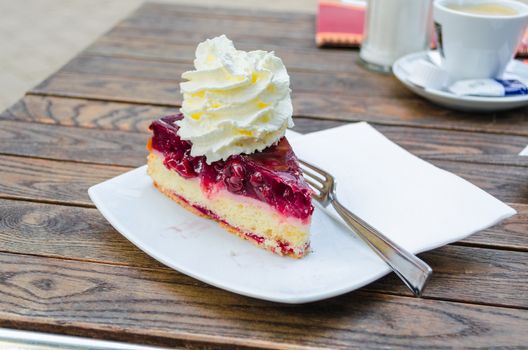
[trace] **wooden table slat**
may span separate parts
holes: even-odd
[[[87,194],[87,189],[91,186],[121,174],[131,168],[103,165],[85,164],[73,162],[57,161],[25,157],[4,156],[0,155],[0,198],[9,198],[85,206],[94,206]]]
[[[11,108],[0,114],[0,119],[5,119],[102,129],[132,131],[144,131],[150,120],[159,116],[175,113],[180,109],[175,105],[170,107],[155,106],[147,104],[133,104],[108,101],[96,101],[79,98],[64,98],[49,96],[27,95]],[[382,115],[383,105],[379,106],[380,100],[374,100],[368,111],[359,106],[358,110],[344,112],[340,115],[328,115],[328,118],[321,119],[329,122],[321,125],[337,125],[341,122],[363,120],[373,122],[378,125],[423,127],[430,128],[434,126],[441,130],[448,129],[449,133],[445,134],[447,139],[452,130],[528,136],[528,130],[523,133],[523,129],[528,129],[528,123],[525,119],[524,113],[517,111],[497,118],[493,115],[460,114],[443,111],[443,114],[433,115],[426,114],[409,117],[419,105],[409,109],[410,101],[395,101],[390,110],[394,115]],[[296,109],[301,111],[297,115],[309,114],[311,105],[317,96],[306,95],[306,103],[296,101],[305,98],[295,94],[294,101]],[[329,109],[337,108],[327,101]],[[314,119],[314,124],[319,125],[321,120]],[[310,132],[316,129],[305,129]],[[391,102],[385,99],[385,103]],[[433,107],[427,103],[426,106]],[[469,138],[471,134],[467,133]]]
[[[356,292],[322,302],[299,306],[282,305],[245,298],[211,287],[178,273],[162,269],[144,269],[75,262],[1,253],[2,281],[6,287],[0,290],[0,327],[8,318],[10,327],[19,325],[28,328],[51,330],[55,324],[96,329],[112,324],[113,335],[127,341],[130,334],[140,334],[151,337],[188,341],[186,334],[192,334],[197,341],[218,337],[233,343],[259,347],[272,348],[304,345],[335,348],[349,348],[351,344],[367,344],[374,347],[442,347],[447,343],[453,346],[468,344],[474,346],[524,346],[528,329],[528,313],[524,310],[476,305]],[[417,329],[416,324],[423,325]]]
[[[220,3],[220,6],[210,5],[209,6],[202,4],[198,6],[193,6],[189,4],[182,6],[175,6],[170,4],[146,2],[136,11],[129,17],[140,16],[170,16],[178,18],[182,16],[193,16],[201,18],[214,18],[219,17],[238,18],[245,19],[249,18],[274,22],[279,21],[297,21],[312,22],[315,16],[311,13],[304,13],[297,11],[275,11],[249,7],[243,8],[239,8],[231,6],[227,7]]]
[[[83,99],[28,95],[0,114],[0,120],[22,121],[30,123],[38,123],[88,128],[104,130],[114,130],[140,132],[144,132],[153,118],[178,112],[179,108],[175,107],[163,107],[144,104],[132,104],[107,101],[95,101]]]
[[[7,200],[0,200],[0,214],[5,220],[0,226],[0,251],[21,254],[27,254],[97,262],[159,269],[161,265],[141,252],[119,234],[93,209],[35,203],[15,202]],[[422,258],[429,263],[435,272],[429,287],[424,293],[424,297],[464,302],[523,308],[528,308],[528,298],[519,298],[519,294],[528,294],[528,261],[524,252],[513,252],[464,246],[447,246],[434,251],[421,254]],[[366,290],[410,296],[409,292],[396,277],[390,276],[367,287]]]
[[[130,36],[120,36],[116,31],[107,36],[103,37],[88,48],[85,53],[98,56],[129,58],[156,61],[182,63],[191,63],[194,58],[195,43],[177,42],[168,43],[160,38],[150,38],[146,39],[142,37],[131,38]],[[303,71],[317,71],[330,73],[339,72],[360,72],[365,71],[354,62],[357,57],[354,51],[338,49],[325,49],[324,61],[322,61],[321,50],[313,47],[301,48],[274,45],[273,41],[268,43],[260,48],[275,52],[281,59],[290,71],[296,70]],[[237,48],[248,51],[256,48],[254,44],[242,42],[237,44]],[[303,57],[301,61],[298,56]]]
[[[516,110],[501,114],[499,118],[494,114],[476,114],[456,112],[440,108],[422,99],[417,98],[401,99],[370,96],[359,98],[346,98],[336,95],[307,92],[294,92],[292,96],[296,116],[345,121],[365,121],[391,125],[412,126],[482,132],[504,133],[528,136],[528,118],[524,110]],[[119,77],[66,73],[59,72],[32,90],[32,94],[73,97],[80,99],[87,98],[108,101],[141,104],[159,105],[176,108],[180,106],[181,98],[177,84],[146,79],[133,80]]]
[[[64,126],[60,115],[49,119],[44,116],[37,116],[33,120],[43,121],[44,124],[35,123],[27,124],[28,112],[15,108],[0,116],[0,154],[31,156],[35,157],[130,166],[138,166],[145,163],[145,144],[148,137],[147,131],[149,123],[159,117],[148,110],[139,116],[135,109],[131,108],[130,115],[126,113],[127,107],[116,116],[108,113],[103,105],[100,110],[93,107],[81,117],[82,121],[64,118]],[[528,166],[528,157],[519,157],[518,153],[528,144],[528,137],[454,131],[447,136],[443,130],[408,127],[400,127],[377,125],[377,129],[390,139],[414,154],[426,159],[446,160],[522,166]],[[303,133],[335,127],[346,124],[345,122],[296,118],[294,130]],[[52,108],[71,114],[71,106],[67,104],[63,106],[59,103]],[[129,130],[138,130],[138,134],[129,132]],[[95,128],[76,127],[88,125]],[[49,113],[50,107],[44,112]]]
[[[168,33],[178,33],[181,37],[187,33],[199,33],[208,32],[214,35],[220,35],[217,33],[224,33],[229,37],[229,33],[251,33],[252,35],[266,37],[275,37],[280,36],[294,40],[298,38],[311,40],[315,47],[315,21],[308,21],[301,19],[292,18],[286,21],[273,19],[272,21],[263,19],[255,20],[255,18],[240,16],[236,17],[230,16],[217,15],[208,17],[192,15],[188,15],[181,13],[176,17],[157,14],[147,14],[141,13],[139,14],[130,16],[120,23],[118,26],[140,28],[146,30],[164,30]]]
[[[346,72],[329,74],[325,72],[289,70],[292,91],[299,92],[315,92],[325,94],[333,93],[346,98],[352,96],[357,97],[370,96],[374,90],[377,97],[391,97],[414,98],[413,94],[398,81],[390,76],[376,75],[375,78],[365,79],[366,72],[362,71],[356,72]],[[192,63],[165,62],[106,56],[80,55],[62,68],[61,73],[86,74],[92,77],[109,77],[123,79],[141,80],[146,79],[152,82],[172,83],[178,90],[182,72],[193,69]],[[45,89],[46,84],[42,84],[38,89]]]
[[[101,262],[107,262],[148,267],[152,264],[156,266],[162,266],[151,259],[144,259],[145,254],[138,254],[136,259],[129,255],[126,246],[134,254],[138,251],[114,230],[111,226],[95,209],[73,206],[0,199],[0,208],[4,221],[0,223],[0,236],[4,251],[18,253],[38,255],[40,250],[46,256],[59,256],[63,258],[68,258],[66,252],[76,259],[91,259]],[[504,250],[528,251],[528,223],[525,218],[528,214],[528,205],[513,204],[514,208],[520,213],[516,216],[508,219],[499,225],[486,229],[453,245],[461,245],[465,244],[493,249],[499,247]],[[49,235],[61,238],[56,240],[45,240]],[[119,252],[119,256],[113,256],[114,252]]]
[[[122,24],[115,27],[109,31],[109,34],[116,35],[128,38],[142,38],[146,40],[164,37],[168,43],[183,43],[195,44],[203,41],[209,38],[222,34],[226,34],[230,39],[236,43],[247,43],[252,44],[254,48],[262,47],[273,41],[274,45],[283,47],[286,46],[297,48],[311,48],[315,47],[315,41],[314,37],[290,37],[267,35],[264,33],[254,33],[249,28],[246,32],[241,32],[229,30],[222,32],[216,31],[214,27],[204,28],[199,28],[205,31],[188,30],[175,33],[171,28],[147,28]],[[182,35],[178,39],[176,35]]]
[[[32,198],[36,200],[42,200],[71,201],[77,204],[86,205],[91,203],[87,196],[86,191],[89,187],[131,169],[131,167],[114,166],[40,159],[26,157],[6,156],[0,155],[0,176],[3,180],[0,184],[0,197],[7,198]],[[528,188],[524,180],[528,172],[528,167],[503,166],[488,164],[477,164],[440,160],[432,160],[431,163],[441,168],[459,175],[493,195],[504,201],[512,203],[528,204],[528,199],[526,195]],[[80,165],[87,172],[79,174]]]

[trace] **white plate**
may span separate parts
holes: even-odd
[[[330,211],[316,208],[312,219],[311,238],[312,252],[300,260],[275,255],[229,233],[212,221],[198,217],[177,205],[154,188],[144,166],[89,188],[89,195],[99,210],[117,230],[142,250],[164,264],[199,280],[236,293],[267,300],[288,303],[301,303],[319,300],[346,293],[363,286],[387,273],[388,267]],[[456,241],[496,223],[514,214],[514,210],[473,185],[410,154],[386,138],[366,123],[357,123],[300,136],[288,131],[287,135],[298,156],[323,167],[336,176],[339,196],[344,205],[406,249],[414,253],[432,249]],[[343,162],[343,151],[347,161]]]
[[[458,110],[469,111],[475,111],[488,112],[512,109],[528,105],[528,95],[523,95],[507,97],[490,97],[468,96],[458,96],[449,92],[434,89],[424,88],[411,83],[408,79],[409,73],[403,68],[415,60],[428,57],[428,50],[423,52],[413,53],[405,56],[397,60],[394,64],[392,68],[394,75],[408,88],[415,93],[435,103]]]
[[[103,215],[120,233],[153,258],[180,272],[212,285],[240,294],[261,299],[286,303],[301,303],[319,300],[346,293],[374,281],[389,271],[385,264],[343,226],[319,209],[315,209],[312,225],[312,252],[301,260],[278,256],[262,249],[227,232],[213,221],[197,217],[155,190],[144,166],[89,188],[88,192],[92,200]]]

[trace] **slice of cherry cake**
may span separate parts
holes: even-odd
[[[205,156],[191,156],[192,142],[181,139],[178,135],[179,127],[176,122],[183,118],[182,114],[163,117],[150,125],[153,134],[148,143],[148,172],[158,189],[184,207],[200,215],[215,220],[232,232],[275,253],[297,257],[303,257],[309,250],[309,230],[313,207],[311,203],[311,190],[303,178],[297,159],[286,138],[282,137],[277,143],[261,151],[250,154],[238,154],[229,156],[226,160],[220,160],[207,164]]]

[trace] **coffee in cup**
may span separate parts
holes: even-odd
[[[493,16],[515,16],[518,12],[514,9],[510,7],[495,3],[467,4],[452,3],[446,5],[447,8],[456,11],[464,13],[476,15]]]

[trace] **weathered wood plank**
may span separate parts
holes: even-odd
[[[364,120],[374,123],[472,131],[479,131],[520,135],[528,135],[528,115],[524,109],[492,114],[476,114],[451,111],[418,98],[398,98],[369,96],[365,97],[344,97],[337,95],[294,91],[292,95],[295,115],[315,118],[348,121],[357,121]],[[178,85],[171,82],[142,79],[135,80],[106,76],[90,76],[83,74],[58,73],[32,90],[33,94],[99,99],[109,101],[155,104],[176,107],[180,106],[181,98]]]
[[[143,133],[89,129],[67,126],[18,122],[0,120],[0,154],[25,156],[58,160],[65,160],[79,162],[89,162],[103,164],[129,166],[138,166],[145,164],[147,154],[146,143],[149,136],[146,129]]]
[[[305,39],[311,39],[315,47],[315,41],[314,37],[315,29],[315,16],[308,20],[300,19],[296,16],[292,16],[287,20],[281,20],[267,16],[266,20],[242,16],[235,17],[218,15],[212,16],[206,16],[183,13],[168,16],[158,12],[153,14],[151,13],[139,12],[130,16],[120,23],[119,26],[138,28],[148,30],[164,30],[168,33],[172,33],[183,36],[187,33],[195,32],[208,33],[213,36],[225,34],[229,37],[231,33],[242,33],[249,32],[254,35],[265,37],[274,37],[281,36],[294,39],[300,38]]]
[[[192,64],[197,43],[168,43],[162,38],[153,38],[145,39],[141,37],[119,36],[114,32],[99,39],[84,52],[88,54],[103,56],[126,57],[147,60],[176,62]],[[327,72],[355,72],[359,74],[368,73],[356,64],[357,54],[353,51],[341,49],[330,49],[304,48],[294,48],[275,45],[272,41],[259,46],[258,49],[270,51],[275,51],[276,55],[282,59],[288,70],[306,70]],[[236,48],[247,51],[257,49],[254,43],[236,42]]]
[[[94,206],[88,197],[87,191],[90,186],[116,176],[130,169],[122,167],[86,164],[21,157],[5,156],[0,156],[0,198],[12,198],[54,202],[76,205]]]
[[[129,170],[131,168],[103,165],[99,165],[11,156],[0,156],[0,197],[9,198],[30,198],[36,200],[46,200],[65,201],[85,205],[90,203],[87,199],[86,191],[90,186]],[[440,160],[431,160],[432,163],[446,170],[454,173],[466,179],[504,201],[513,203],[528,204],[528,190],[525,179],[528,174],[528,168],[524,167],[466,163]]]
[[[130,133],[98,131],[87,131],[76,128],[47,127],[43,125],[19,124],[7,121],[0,121],[2,125],[0,137],[4,142],[0,146],[0,153],[53,158],[60,156],[64,159],[86,161],[99,161],[104,163],[136,166],[143,163],[144,155],[143,145],[145,136],[130,135]],[[28,96],[12,108],[0,115],[0,119],[101,129],[146,132],[149,122],[162,115],[177,112],[177,108],[165,108],[73,99],[33,96]],[[528,143],[528,137],[497,134],[473,133],[430,129],[375,125],[387,137],[417,155],[429,159],[440,159],[498,164],[523,165],[528,164],[528,158],[517,155]],[[296,130],[305,133],[346,124],[338,121],[296,118]],[[55,142],[60,138],[62,142]]]
[[[145,79],[172,82],[178,87],[181,80],[181,75],[184,71],[192,69],[193,65],[189,63],[167,62],[158,62],[128,58],[116,58],[108,56],[97,56],[80,54],[61,68],[61,72],[70,73],[94,74],[115,77],[120,77],[136,79]]]
[[[26,254],[140,267],[157,268],[163,266],[141,252],[115,231],[95,209],[73,207],[16,201],[0,200],[0,251],[21,254]],[[449,246],[422,254],[422,258],[430,264],[435,272],[423,297],[476,303],[528,308],[528,253],[460,246]],[[366,288],[365,290],[402,295],[409,295],[408,291],[397,278],[390,276]],[[528,239],[524,237],[525,250]]]
[[[70,206],[0,199],[0,251],[21,254],[54,257],[65,259],[92,261],[111,264],[155,268],[164,266],[142,252],[117,232],[96,209]]]
[[[0,206],[3,220],[0,224],[2,235],[2,245],[5,251],[30,254],[38,254],[39,250],[51,256],[57,255],[65,258],[69,258],[65,252],[68,247],[75,249],[75,253],[69,255],[72,258],[106,261],[122,264],[132,260],[128,252],[122,257],[123,250],[119,242],[123,240],[102,217],[95,209],[56,205],[0,199]],[[528,251],[528,222],[526,218],[528,211],[528,205],[511,204],[520,213],[497,225],[482,231],[457,243],[463,245],[497,248],[522,251]],[[61,239],[53,239],[46,243],[46,238],[50,235],[60,235]],[[93,243],[97,245],[96,249],[84,249]],[[146,262],[142,261],[140,265],[146,267],[151,266]],[[118,242],[116,250],[112,250],[113,243]],[[77,220],[80,216],[84,220]]]
[[[467,113],[450,110],[444,107],[438,106],[421,98],[381,98],[376,96],[372,97],[344,99],[340,96],[328,94],[298,93],[293,92],[293,102],[295,115],[309,117],[337,120],[363,120],[371,122],[395,125],[411,125],[423,127],[432,127],[452,130],[477,131],[523,135],[528,135],[528,116],[526,107],[505,112],[489,113]]]
[[[315,92],[323,94],[338,94],[342,96],[370,96],[374,90],[377,97],[414,97],[414,95],[395,79],[391,77],[361,70],[353,73],[344,72],[328,74],[327,72],[299,71],[289,70],[292,90],[298,92]],[[143,79],[172,83],[179,88],[179,84],[182,80],[180,75],[185,71],[193,69],[192,63],[167,62],[118,57],[89,55],[81,54],[68,63],[61,69],[61,73],[84,74],[122,78]]]
[[[181,31],[176,34],[169,28],[155,28],[147,29],[139,27],[122,24],[114,27],[106,34],[111,35],[116,35],[130,39],[139,37],[145,40],[156,38],[165,37],[168,43],[181,43],[196,44],[214,36],[221,34],[225,34],[236,43],[246,43],[254,45],[254,47],[263,47],[267,45],[271,42],[275,45],[282,47],[309,48],[315,48],[315,41],[314,36],[310,37],[288,37],[273,35],[267,35],[263,33],[255,33],[250,30],[242,32],[228,30],[224,32],[220,32],[212,28],[206,28],[200,31],[196,30]],[[176,36],[181,36],[181,38],[176,38]]]
[[[515,252],[489,249],[473,248],[449,245],[420,255],[433,269],[433,276],[423,295],[430,298],[436,298],[444,300],[455,300],[465,302],[473,302],[477,300],[481,303],[493,305],[508,305],[514,307],[528,308],[528,269],[524,262],[528,257],[528,252]],[[394,292],[399,295],[413,295],[395,275],[390,275],[368,287],[369,290]],[[518,276],[511,280],[512,275]]]
[[[193,16],[203,18],[218,17],[248,19],[273,22],[281,22],[286,20],[294,22],[301,21],[315,21],[315,16],[310,13],[306,13],[287,11],[275,11],[259,9],[243,8],[210,5],[200,4],[200,6],[184,5],[175,6],[170,4],[156,3],[152,3],[146,2],[131,16],[137,15],[152,16],[172,16],[178,18],[184,16]]]
[[[357,292],[322,302],[299,306],[289,306],[249,299],[208,286],[173,271],[121,267],[8,254],[0,254],[0,325],[48,331],[59,325],[61,332],[71,327],[77,334],[81,328],[91,335],[103,328],[117,338],[125,340],[145,335],[146,339],[173,345],[194,345],[198,342],[205,343],[236,344],[264,348],[307,346],[342,348],[367,345],[373,347],[403,347],[520,346],[524,345],[528,328],[528,314],[522,310],[393,296],[369,294]]]
[[[12,107],[0,114],[0,119],[19,120],[23,121],[86,127],[90,128],[132,131],[145,131],[152,118],[177,112],[179,107],[164,107],[123,103],[107,101],[97,101],[73,98],[62,98],[50,96],[27,95]],[[512,112],[502,116],[464,114],[458,115],[452,112],[446,111],[441,115],[434,116],[425,114],[409,117],[411,110],[407,104],[408,111],[396,100],[394,109],[398,110],[396,115],[382,115],[380,111],[372,114],[359,110],[352,112],[356,115],[344,118],[339,114],[329,117],[343,120],[323,119],[313,119],[305,124],[309,126],[313,122],[314,128],[306,127],[305,132],[315,131],[321,128],[338,126],[348,119],[352,121],[365,120],[381,125],[400,125],[433,127],[476,132],[485,132],[528,135],[528,125],[522,111]],[[296,109],[309,113],[310,107],[296,102]],[[403,116],[408,112],[407,118]]]
[[[0,154],[17,155],[63,160],[132,166],[144,165],[146,154],[145,145],[148,137],[147,124],[158,117],[157,115],[150,116],[145,114],[133,120],[135,128],[141,125],[142,131],[138,133],[115,130],[96,130],[88,128],[22,122],[0,119]],[[442,130],[377,125],[376,127],[390,139],[408,150],[412,153],[426,159],[441,159],[481,163],[528,166],[528,157],[521,157],[517,155],[528,143],[528,137],[454,131],[446,132]],[[296,126],[294,130],[304,133],[324,129],[347,123],[322,120],[314,120],[303,118],[296,118]],[[11,111],[9,115],[18,118],[16,111]],[[101,125],[97,119],[91,125]],[[25,113],[19,118],[23,120]],[[110,123],[111,128],[117,126]]]
[[[181,102],[181,98],[178,84],[174,82],[144,79],[134,80],[129,78],[106,76],[97,77],[84,74],[75,74],[58,72],[31,90],[30,94],[49,95],[53,95],[61,97],[69,97],[95,99],[106,101],[139,103],[142,104],[151,104],[174,107],[180,106]]]
[[[27,95],[13,106],[0,114],[0,119],[68,126],[99,129],[143,132],[147,130],[149,124],[154,118],[178,112],[179,107],[166,107],[121,103],[106,101],[95,101],[82,99]]]
[[[144,5],[111,31],[125,27],[125,32],[138,30],[142,32],[146,28],[162,30],[166,33],[173,31],[177,25],[176,35],[192,39],[194,43],[201,41],[208,37],[214,36],[224,33],[237,40],[241,37],[248,41],[258,42],[264,44],[270,41],[283,42],[286,46],[295,45],[301,45],[307,47],[315,47],[314,35],[315,31],[315,16],[311,14],[266,11],[246,9],[228,9],[214,6],[206,7],[181,6],[177,7],[152,6]],[[159,30],[156,36],[160,36]],[[161,21],[162,24],[155,24]]]

